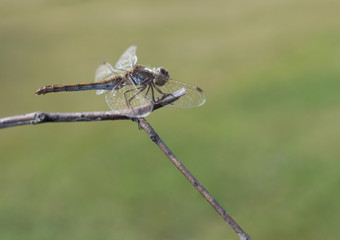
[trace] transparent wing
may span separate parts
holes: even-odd
[[[130,117],[144,117],[148,115],[153,109],[153,103],[145,95],[142,87],[137,87],[134,85],[127,85],[117,90],[114,89],[107,93],[105,97],[108,105],[112,110],[120,114]]]
[[[116,69],[123,70],[125,71],[130,69],[137,63],[137,59],[136,52],[137,46],[135,45],[133,45],[127,49],[122,55],[117,62],[115,66]]]
[[[173,103],[168,105],[177,108],[191,108],[198,107],[204,104],[206,99],[205,95],[203,91],[203,90],[196,86],[186,83],[179,81],[173,80],[169,80],[166,84],[160,87],[156,86],[162,92],[166,94],[170,94],[175,92],[183,88],[185,89],[187,93],[183,96],[181,97]],[[154,89],[154,93],[156,97],[155,99],[162,97],[162,93],[161,95],[156,89]]]
[[[106,62],[105,62],[99,66],[98,67],[95,72],[95,82],[102,81],[113,77],[116,75],[121,73],[121,71],[117,70],[112,67],[110,63]],[[97,90],[95,94],[100,95],[106,92],[109,92],[106,90]]]

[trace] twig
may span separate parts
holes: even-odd
[[[211,205],[225,221],[238,235],[241,240],[251,240],[250,236],[248,236],[229,214],[222,207],[203,186],[178,159],[161,139],[148,122],[143,118],[139,118],[138,121],[141,128],[147,133],[150,138],[161,150],[169,159],[176,167],[188,180],[194,187]]]
[[[66,122],[89,121],[117,120],[132,119],[128,117],[117,112],[107,111],[102,111],[98,112],[82,112],[60,113],[52,113],[36,112],[20,115],[2,118],[0,118],[0,128],[4,128],[23,125],[38,124],[50,122]],[[153,111],[172,103],[178,99],[182,96],[186,94],[185,89],[181,89],[157,102],[153,107]],[[144,110],[142,109],[149,106],[146,105],[135,108],[129,111],[136,111],[138,112]],[[126,111],[123,113],[128,114],[128,112]]]
[[[83,112],[61,113],[50,113],[36,112],[15,116],[3,118],[0,119],[0,128],[4,128],[30,124],[37,124],[49,122],[66,122],[89,121],[117,120],[128,119],[132,119],[130,118],[111,111],[104,111],[100,112]],[[134,121],[138,122],[139,127],[145,131],[153,142],[158,145],[161,150],[178,169],[182,173],[201,195],[205,198],[224,220],[238,235],[241,240],[251,240],[251,239],[234,220],[212,196],[177,158],[161,139],[148,122],[143,118],[135,118]],[[164,106],[172,103],[185,94],[187,93],[182,89],[154,104],[153,111]]]

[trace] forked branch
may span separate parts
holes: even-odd
[[[150,138],[161,150],[194,187],[210,204],[239,237],[242,240],[249,240],[251,239],[234,220],[212,196],[177,158],[161,139],[148,122],[144,118],[131,119],[139,123],[140,128],[146,132]],[[49,122],[66,122],[89,121],[118,120],[127,119],[131,118],[110,111],[106,111],[102,112],[84,112],[62,113],[49,113],[37,112],[21,115],[3,118],[0,119],[0,128],[32,124],[37,124]],[[187,93],[183,88],[159,101],[154,105],[153,110],[155,110],[172,103]]]

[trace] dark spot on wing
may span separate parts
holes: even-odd
[[[201,88],[197,87],[196,86],[196,90],[201,93],[203,93],[203,90]]]

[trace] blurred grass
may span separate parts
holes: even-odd
[[[43,97],[34,96],[33,92],[41,86],[54,83],[92,82],[95,68],[104,61],[114,63],[123,51],[132,44],[138,44],[139,62],[146,65],[167,67],[174,78],[198,85],[206,91],[207,101],[202,108],[191,110],[162,109],[150,115],[148,119],[158,133],[180,159],[254,239],[336,239],[340,234],[338,226],[340,219],[339,189],[340,95],[340,28],[339,1],[294,1],[173,1],[169,2],[149,1],[9,1],[1,0],[0,5],[0,117],[35,111],[91,111],[108,109],[103,98],[89,92],[51,94]],[[0,130],[0,239],[238,239],[235,235],[203,199],[193,189],[136,125],[127,121],[118,122],[54,124],[22,127]]]

